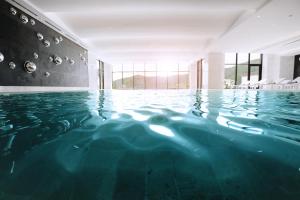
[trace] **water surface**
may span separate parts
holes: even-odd
[[[0,94],[0,199],[11,200],[42,200],[46,199],[81,200],[108,200],[112,199],[121,200],[168,200],[172,199],[205,200],[258,200],[262,199],[283,200],[300,200],[300,92],[240,91],[227,90],[223,91],[195,91],[185,90],[149,91],[118,91],[12,94]]]

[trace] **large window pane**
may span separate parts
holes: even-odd
[[[238,55],[238,64],[247,65],[248,65],[249,54],[243,53],[239,54]]]
[[[236,65],[225,65],[225,78],[224,76],[225,80],[224,79],[225,83],[225,87],[226,89],[230,89],[233,88],[234,84],[235,86],[235,75]]]
[[[179,65],[179,71],[189,71],[188,66],[184,65]]]
[[[133,64],[128,64],[118,65],[117,67],[113,67],[113,89],[176,89],[181,88],[179,89],[189,88],[189,70],[188,66],[175,64],[166,64],[158,66],[152,63],[137,63]]]
[[[117,65],[113,66],[113,67],[112,71],[115,72],[122,72],[122,65]]]
[[[112,88],[115,89],[122,89],[122,72],[116,72],[111,75],[113,75],[113,79]]]
[[[156,65],[157,64],[145,64],[145,71],[156,71],[157,70]]]
[[[129,64],[127,65],[123,65],[123,71],[126,72],[133,72],[133,64]]]
[[[179,89],[188,89],[189,87],[189,72],[179,72]]]
[[[166,89],[168,88],[168,84],[167,77],[168,73],[166,72],[157,72],[157,89]]]
[[[232,64],[226,64],[225,62],[225,88],[232,88],[232,86],[236,78],[236,84],[238,85],[243,84],[247,84],[248,82],[248,77],[250,77],[250,82],[255,82],[259,81],[260,73],[260,69],[262,66],[262,56],[261,54],[257,54],[239,53],[237,58],[238,62],[236,63],[236,62]],[[226,54],[225,58],[226,62],[230,62],[228,56],[230,54]],[[235,77],[235,70],[237,70],[237,77]],[[248,74],[248,69],[250,66],[250,74]],[[237,64],[237,69],[234,68]]]
[[[225,56],[225,64],[235,64],[236,62],[236,53],[226,53]]]
[[[172,72],[177,72],[178,70],[178,65],[166,64],[162,65],[160,65],[157,67],[157,71],[167,72],[165,71]]]
[[[144,71],[145,70],[144,65],[145,64],[134,64],[134,71]]]
[[[145,88],[148,89],[156,89],[156,72],[145,72],[145,80],[146,78],[145,82],[146,82]]]
[[[168,89],[177,89],[178,87],[178,72],[169,72],[168,75]]]
[[[261,64],[261,55],[259,54],[250,54],[250,64]]]
[[[250,82],[255,83],[259,81],[259,66],[251,66],[250,71]]]
[[[144,89],[145,87],[145,81],[144,72],[134,72],[134,88],[137,89]]]
[[[123,72],[123,89],[133,89],[133,72]]]
[[[238,65],[237,68],[237,85],[244,84],[246,84],[248,81],[248,65]]]

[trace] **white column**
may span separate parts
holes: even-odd
[[[267,81],[268,83],[272,83],[278,80],[279,80],[280,76],[280,57],[279,55],[271,54],[264,54],[263,61],[262,78],[263,79]]]
[[[281,77],[289,80],[293,80],[294,73],[294,69],[295,57],[293,56],[282,56],[280,62],[280,75]]]
[[[108,64],[109,63],[104,63],[104,89],[112,89],[112,65]]]
[[[224,53],[209,53],[207,57],[207,67],[208,73],[206,74],[208,83],[207,88],[208,89],[223,89],[224,87],[224,67],[225,57]],[[205,76],[205,74],[202,75]]]
[[[197,89],[197,62],[193,62],[193,63],[189,65],[189,81],[190,89]]]
[[[98,90],[99,88],[99,64],[97,58],[93,53],[89,51],[88,54],[88,65],[89,83],[89,89],[94,90]]]

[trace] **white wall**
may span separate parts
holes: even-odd
[[[96,55],[89,51],[88,55],[88,59],[89,67],[88,65],[89,81],[89,89],[94,90],[98,90],[99,88],[99,63],[97,59]]]
[[[203,67],[203,89],[223,89],[224,87],[224,67],[225,57],[224,53],[209,53],[206,58],[207,62],[205,61],[204,60]]]
[[[294,56],[282,56],[280,62],[280,76],[289,80],[293,80],[294,72],[294,66],[295,60]]]
[[[271,54],[264,54],[263,61],[262,79],[267,80],[267,82],[271,83],[274,82],[279,79],[280,75],[280,57],[279,55]]]
[[[283,56],[272,54],[265,54],[263,60],[263,64],[262,79],[267,80],[267,82],[271,83],[275,82],[281,78],[286,78],[284,79],[292,80],[293,79],[294,69],[294,56]]]
[[[94,90],[99,90],[99,62],[95,54],[89,52],[89,89]],[[112,65],[108,64],[109,63],[104,63],[104,89],[112,89]]]
[[[109,63],[104,63],[104,89],[112,89],[112,65],[108,64]]]
[[[209,73],[208,64],[206,59],[204,59],[202,63],[202,89],[208,89],[209,86],[208,85]]]
[[[189,67],[189,81],[190,89],[197,89],[197,62],[194,62],[190,64]]]

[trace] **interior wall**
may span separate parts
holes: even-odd
[[[93,52],[89,51],[88,58],[89,56],[89,70],[88,68],[89,76],[89,89],[94,90],[98,90],[99,88],[99,61],[98,61],[96,56]]]
[[[262,79],[265,80],[270,83],[275,82],[277,81],[275,80],[279,80],[280,72],[280,57],[279,55],[271,54],[264,54],[263,62]]]
[[[295,57],[293,56],[282,56],[280,60],[280,77],[290,80],[293,80],[294,73],[294,69]]]
[[[263,68],[262,79],[266,80],[269,83],[276,83],[279,79],[283,78],[289,80],[293,80],[294,70],[294,60],[295,60],[294,56],[282,56],[274,54],[266,54],[264,55],[263,64]]]
[[[88,77],[88,61],[87,50],[83,47],[74,42],[37,19],[35,15],[19,9],[5,1],[0,1],[0,23],[2,27],[0,34],[0,51],[5,58],[0,64],[0,86],[25,86],[62,87],[88,87],[89,82]],[[30,72],[24,68],[24,64],[30,62],[33,67]]]
[[[295,78],[300,77],[300,55],[296,55],[294,61],[294,74],[293,78]]]

